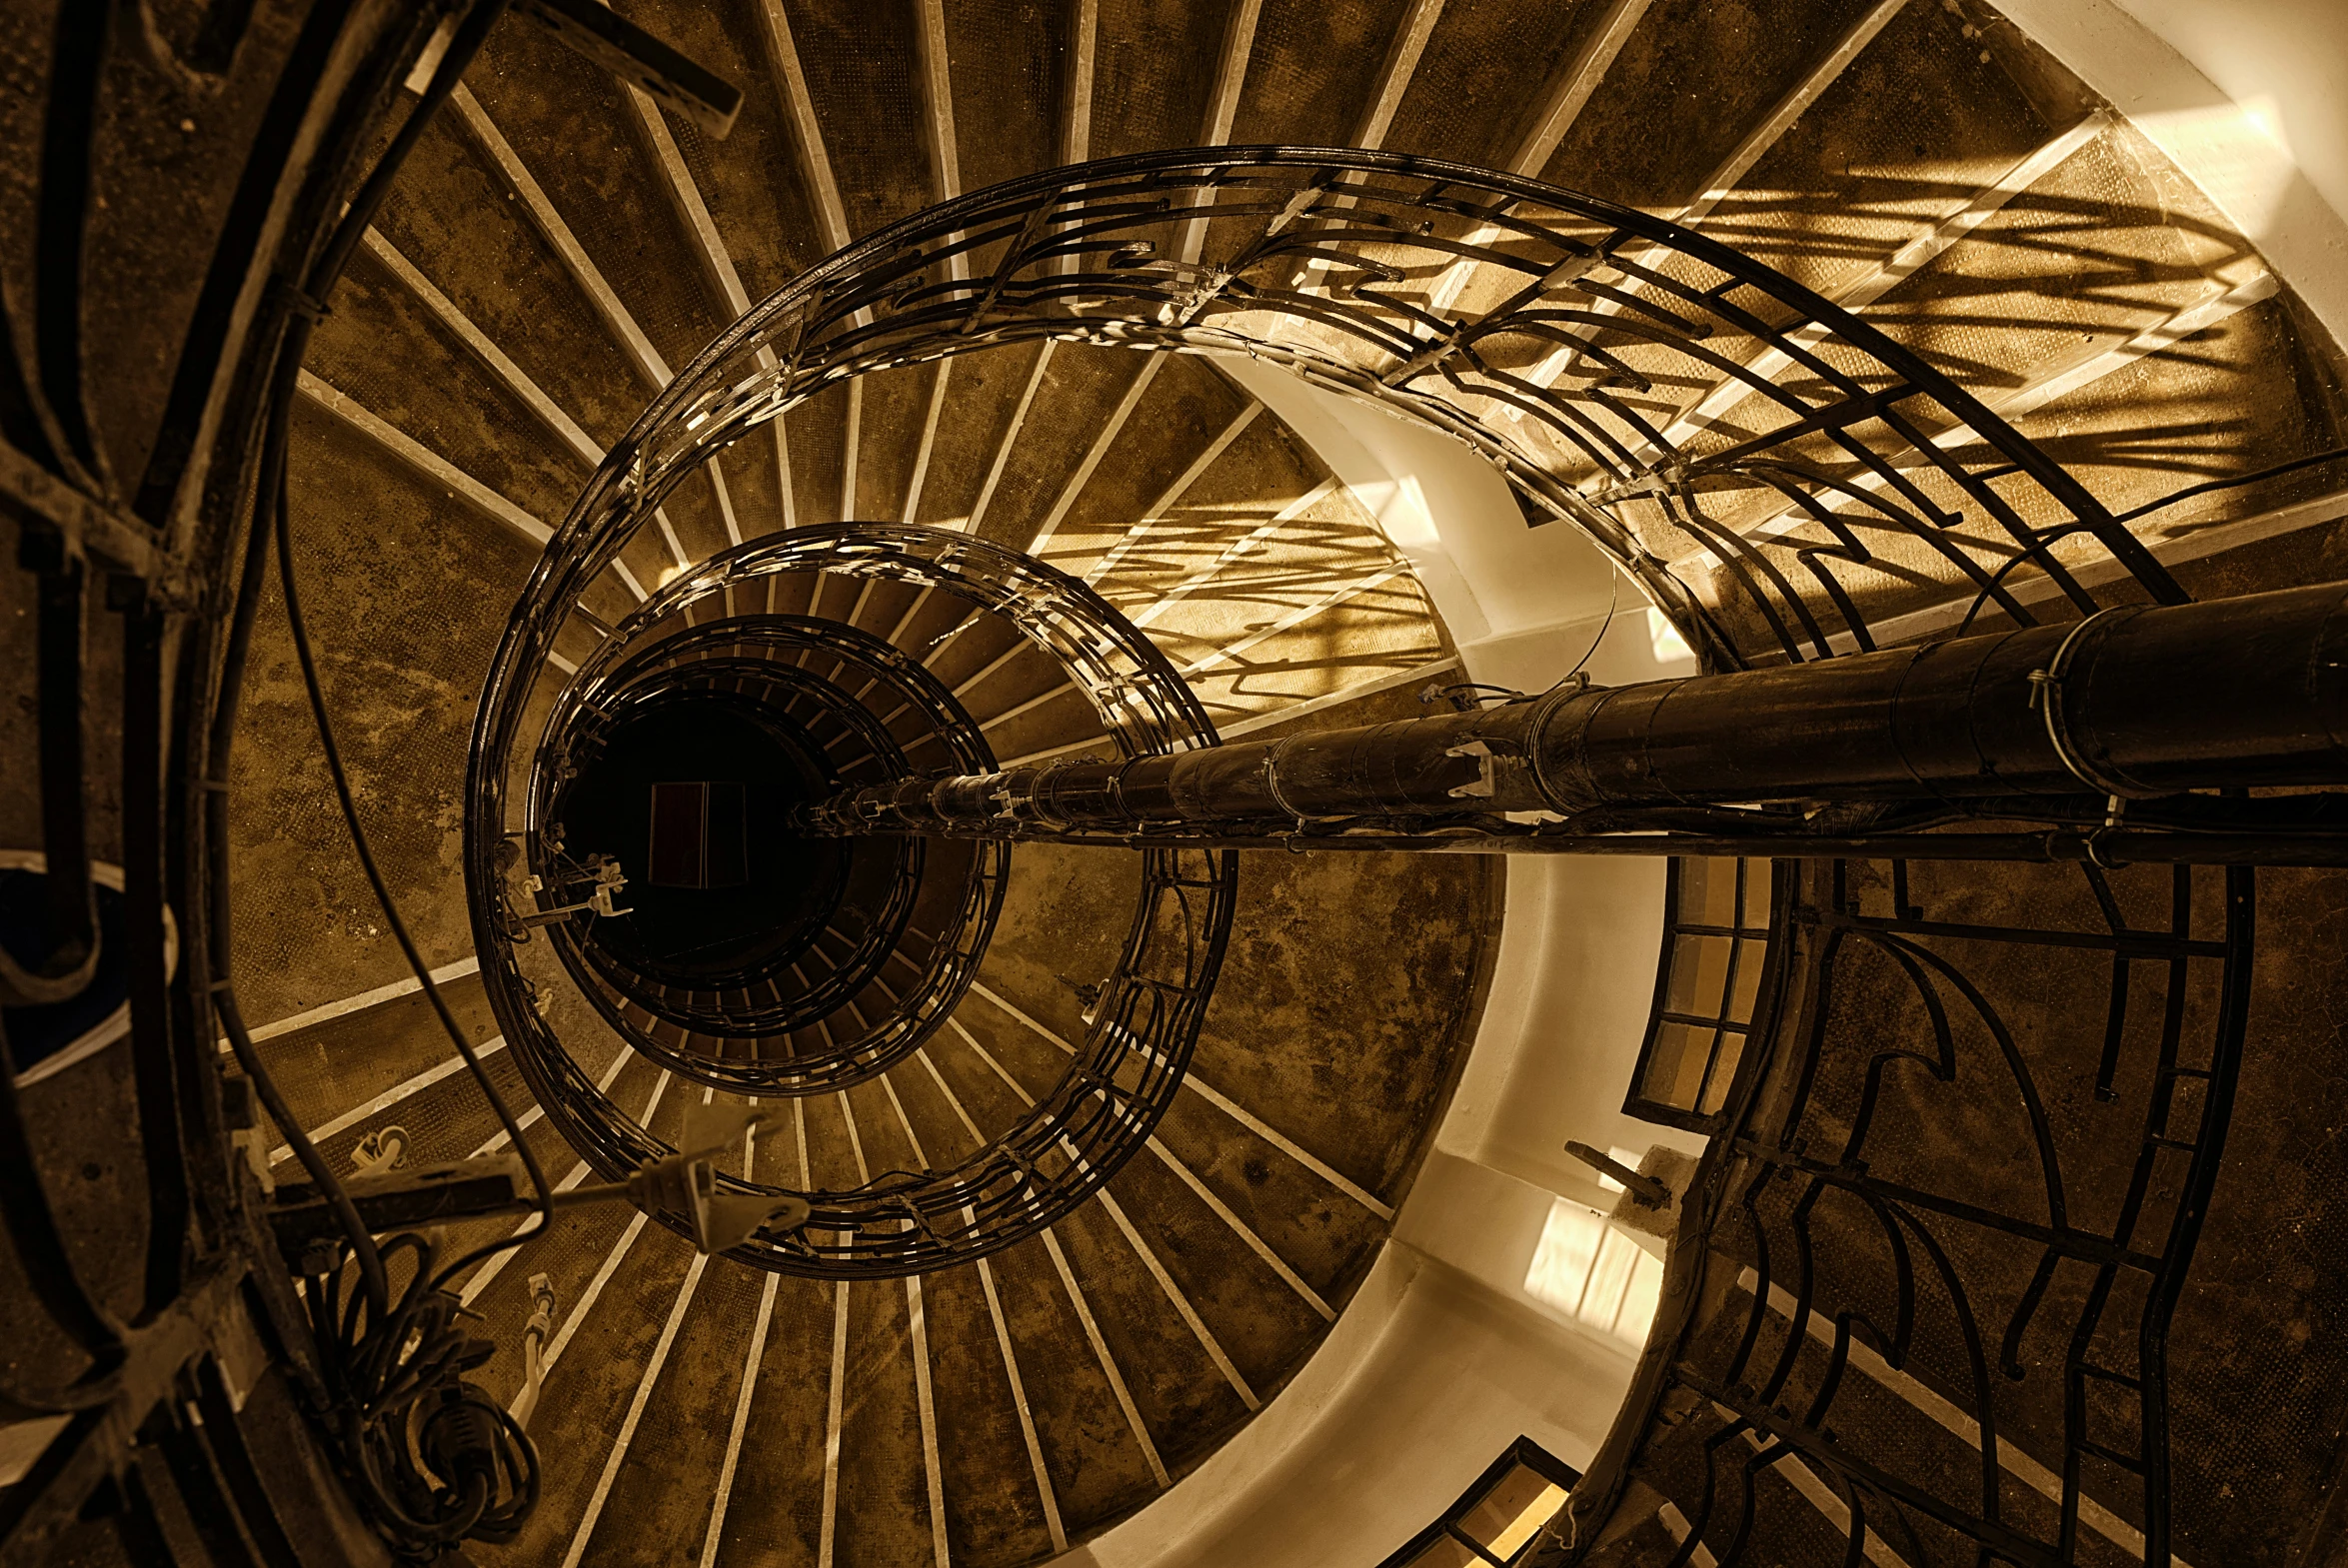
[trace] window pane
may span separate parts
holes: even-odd
[[[1680,936],[1675,943],[1665,1006],[1667,1011],[1711,1018],[1720,1015],[1732,939],[1712,936]]]
[[[1677,922],[1683,925],[1733,926],[1736,916],[1735,859],[1724,857],[1690,857],[1681,860]]]
[[[1597,1211],[1558,1197],[1553,1201],[1523,1283],[1526,1293],[1566,1313],[1577,1313],[1583,1305],[1591,1270],[1607,1228]]]
[[[1460,1531],[1503,1560],[1512,1558],[1554,1514],[1565,1500],[1566,1492],[1533,1469],[1517,1464],[1457,1523]]]
[[[1703,1085],[1701,1103],[1692,1107],[1704,1114],[1714,1114],[1723,1107],[1747,1037],[1731,1032],[1721,1034],[1718,1056],[1709,1081]]]
[[[1702,1085],[1705,1066],[1713,1045],[1714,1030],[1667,1022],[1658,1026],[1640,1094],[1648,1100],[1690,1110],[1696,1108],[1696,1097]]]
[[[1473,1568],[1481,1562],[1470,1547],[1454,1538],[1442,1535],[1417,1556],[1409,1561],[1407,1568]]]
[[[1746,1022],[1751,1020],[1759,986],[1767,963],[1768,945],[1765,941],[1747,940],[1739,943],[1736,958],[1736,971],[1725,1017],[1733,1021]]]
[[[1744,890],[1742,919],[1738,922],[1744,927],[1760,929],[1768,926],[1773,867],[1767,859],[1755,859],[1746,862],[1746,885]]]

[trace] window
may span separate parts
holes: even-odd
[[[1768,860],[1730,857],[1676,857],[1671,860],[1654,1006],[1623,1111],[1628,1115],[1698,1131],[1714,1131],[1752,1026],[1768,966],[1772,867]]]
[[[1581,1474],[1526,1438],[1519,1438],[1477,1479],[1444,1514],[1381,1564],[1379,1568],[1508,1568],[1527,1557],[1542,1528],[1555,1518]]]

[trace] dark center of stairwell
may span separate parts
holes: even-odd
[[[616,961],[667,983],[718,989],[731,976],[785,965],[835,917],[858,854],[875,851],[849,842],[803,836],[790,825],[795,806],[822,797],[833,777],[820,746],[801,728],[762,706],[728,693],[675,693],[612,729],[586,758],[560,805],[566,850],[579,861],[598,853],[616,857],[629,880],[617,902],[631,912],[594,921],[590,939]]]

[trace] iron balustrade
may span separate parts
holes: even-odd
[[[683,573],[615,635],[579,607],[670,493],[731,442],[826,389],[875,371],[1046,338],[1138,349],[1247,355],[1448,432],[1492,461],[1537,522],[1566,520],[1595,540],[1717,671],[1871,651],[1897,616],[1958,596],[2026,628],[2036,624],[2023,579],[2052,591],[2056,617],[2083,617],[2123,601],[2183,602],[2187,596],[2091,495],[1972,397],[1880,331],[1737,252],[1650,216],[1528,180],[1402,154],[1266,146],[1148,154],[1057,169],[939,205],[856,243],[796,278],[709,346],[609,453],[531,576],[485,684],[468,784],[468,873],[490,990],[525,1066],[540,1058],[491,918],[507,897],[489,853],[498,834],[536,831],[524,714],[554,686],[545,736],[562,734],[580,684],[550,681],[548,656],[563,637],[603,640],[582,682],[639,626],[769,571],[878,575],[958,593],[1013,620],[1066,665],[1124,758],[1171,755],[1213,743],[1202,712],[1153,648],[1080,585],[985,541],[935,530],[847,524],[755,541]],[[1187,884],[1228,920],[1229,848],[1245,841],[1294,846],[1313,832],[1292,821],[1252,824],[1254,836],[1101,833],[1144,850],[1157,900]],[[1532,824],[1399,822],[1371,817],[1318,825],[1338,847],[1582,847]],[[856,1207],[817,1203],[833,1247],[794,1264],[865,1268],[884,1251],[910,1259],[929,1242],[864,1240]],[[2096,837],[2062,830],[1980,837],[1954,854],[2095,856]],[[944,1199],[996,1189],[906,1175],[905,1237],[936,1225]],[[1678,849],[1738,854],[1749,816],[1680,821]],[[641,1151],[605,1105],[598,1163],[617,1170]],[[1809,823],[1821,854],[1868,840]],[[1009,1216],[1017,1202],[993,1196],[970,1212]],[[1185,855],[1216,874],[1171,875]],[[957,1238],[983,1247],[978,1217]],[[1212,975],[1214,952],[1184,974]]]
[[[1995,884],[1949,862],[1779,861],[1773,896],[1771,969],[1711,1143],[1681,1204],[1657,1322],[1623,1409],[1572,1503],[1578,1549],[1545,1560],[1580,1561],[1640,1482],[1645,1501],[1615,1522],[1616,1535],[1667,1500],[1675,1566],[1706,1550],[1721,1565],[1889,1550],[1914,1567],[1988,1561],[2045,1566],[2089,1559],[2082,1528],[2144,1562],[2167,1562],[2172,1543],[2167,1335],[2217,1177],[2246,1029],[2257,873],[2246,867],[2012,868]]]
[[[865,371],[1047,337],[1144,348],[1249,354],[1444,429],[1489,457],[1539,514],[1584,528],[1666,610],[1715,669],[1867,649],[1911,603],[1887,560],[1941,562],[1972,598],[2027,626],[2021,577],[2043,577],[2068,615],[2137,595],[2174,603],[2177,587],[2087,494],[1970,397],[1877,332],[1730,250],[1649,217],[1530,181],[1397,155],[1305,149],[1217,149],[1083,164],[975,194],[878,233],[798,278],[705,353],[617,449],[535,573],[486,690],[468,786],[467,873],[478,923],[513,901],[493,862],[538,752],[516,743],[558,634],[591,625],[577,603],[666,493],[752,425]],[[2247,989],[2252,873],[2082,867],[2109,929],[1990,927],[1926,918],[1926,897],[1867,912],[1840,863],[1790,870],[1776,938],[1785,985],[1764,998],[1674,1263],[1673,1302],[1625,1422],[1592,1473],[1590,1519],[1635,1470],[1671,1487],[1676,1458],[1702,1470],[1689,1541],[1714,1540],[1730,1561],[1754,1538],[1711,1501],[1760,1477],[1733,1449],[1758,1436],[1766,1463],[1810,1465],[1850,1513],[1853,1554],[1871,1522],[1944,1533],[2027,1562],[2073,1555],[2086,1467],[2136,1479],[2146,1560],[2168,1551],[2158,1345],[2215,1171]],[[270,368],[317,247],[434,17],[365,3],[237,48],[243,8],[219,7],[200,56],[146,59],[164,45],[98,6],[62,7],[32,258],[44,280],[37,362],[11,363],[0,485],[25,527],[52,626],[81,625],[99,561],[123,640],[125,869],[144,941],[130,1000],[151,1240],[136,1320],[114,1318],[76,1268],[8,1073],[0,1073],[0,1184],[14,1248],[66,1353],[55,1385],[10,1378],[0,1411],[70,1417],[27,1483],[0,1501],[0,1548],[35,1558],[80,1516],[113,1516],[133,1556],[167,1549],[132,1453],[135,1433],[233,1491],[209,1516],[268,1553],[286,1540],[214,1347],[249,1342],[254,1302],[313,1382],[301,1309],[250,1228],[257,1202],[236,1172],[213,1062],[213,979],[226,977],[226,736],[207,737]],[[750,1261],[812,1273],[901,1273],[993,1249],[1068,1211],[1138,1143],[1185,1061],[1231,915],[1232,855],[1157,844],[1146,852],[1147,892],[1101,1022],[1047,1105],[973,1165],[824,1196],[817,1228]],[[1833,1129],[1828,1100],[1865,1119],[1903,1108],[1892,1072],[1961,1083],[1952,1016],[1999,1039],[1995,998],[1948,953],[1965,942],[2109,960],[2113,977],[2094,1086],[2148,1085],[2121,1186],[2128,1226],[2093,1235],[2057,1213],[2053,1126],[2023,1063],[1998,1052],[2046,1178],[2032,1211],[1896,1182],[1864,1125]],[[2027,1290],[2060,1263],[2093,1280],[2052,1395],[2024,1415],[2059,1426],[2063,1461],[2051,1532],[2004,1508],[1987,1344],[1971,1314],[1954,1371],[1930,1368],[1913,1323],[1931,1290],[1950,1313],[1979,1295],[1932,1233],[1956,1224],[2040,1258]],[[186,333],[163,323],[112,256],[82,252],[107,93],[190,94],[268,113],[206,116],[252,141],[209,151],[241,183],[180,254],[201,289]],[[1834,1377],[1864,1339],[1970,1398],[1979,1449],[1973,1498],[1954,1498],[1857,1455],[1825,1426],[1856,1402]],[[640,1130],[572,1112],[598,1096],[527,1004],[500,927],[477,925],[486,982],[549,1113],[612,1174],[649,1152]],[[82,894],[81,652],[59,629],[40,638],[42,770],[58,887]],[[117,486],[91,411],[85,321],[151,337],[146,358],[176,367],[141,470]],[[1118,678],[1115,652],[1090,686],[1128,756],[1211,744],[1212,733],[1157,668]],[[1928,1052],[1848,1050],[1824,1026],[1860,952],[1925,1005]],[[2188,1057],[2174,1007],[2145,1045],[2120,1006],[2132,963],[2166,976],[2168,999],[2213,967],[2218,1004]],[[1881,1239],[1879,1278],[1843,1281],[1807,1247],[1839,1203]],[[2175,911],[2166,929],[2127,927],[2121,888],[2165,880]],[[2136,1414],[2134,1453],[2088,1422],[2113,1397]],[[176,974],[155,956],[167,899],[190,936]],[[2093,1359],[2132,1314],[2141,1351],[2132,1368]],[[1664,557],[1698,544],[1721,562],[1690,584]],[[1820,1129],[1843,1134],[1833,1161],[1799,1146]],[[57,949],[71,951],[80,921],[61,899]],[[1834,1319],[1824,1367],[1804,1323]],[[2021,855],[2031,842],[2005,837],[1969,852]],[[1871,1287],[1890,1313],[1849,1306]]]
[[[770,575],[811,572],[899,581],[951,596],[1004,620],[1063,667],[1124,757],[1211,748],[1217,738],[1202,706],[1153,645],[1094,591],[1067,575],[990,542],[941,530],[887,524],[844,524],[753,539],[678,577],[600,639],[600,646],[543,708],[527,758],[494,749],[497,736],[519,750],[524,708],[549,668],[538,638],[564,621],[563,607],[539,596],[567,578],[550,564],[533,577],[494,667],[477,728],[467,837],[469,884],[485,987],[518,1063],[551,1120],[596,1168],[618,1177],[668,1149],[598,1090],[536,1007],[509,934],[526,870],[546,864],[543,835],[569,763],[568,738],[618,689],[623,670],[654,668],[669,645],[643,646],[650,632]],[[1236,889],[1236,856],[1226,851],[1152,847],[1143,853],[1135,919],[1087,1033],[1063,1078],[1014,1125],[952,1168],[882,1172],[852,1189],[807,1192],[720,1176],[726,1189],[806,1196],[813,1214],[797,1231],[758,1234],[728,1255],[771,1270],[829,1277],[889,1277],[947,1266],[1009,1247],[1073,1212],[1143,1147],[1181,1083],[1228,936]],[[915,1013],[901,997],[885,1026],[926,1032],[944,1017]],[[680,634],[721,648],[737,635],[728,623]],[[524,839],[526,855],[501,867],[497,847],[511,831]],[[505,784],[519,775],[523,822],[509,825]],[[954,948],[966,982],[979,950]],[[731,1083],[753,1095],[793,1089]],[[984,852],[1008,857],[1008,844],[987,844]]]
[[[565,524],[529,596],[547,616],[576,601],[675,486],[731,441],[829,387],[875,371],[1038,339],[1251,357],[1440,429],[1484,455],[1517,491],[1532,522],[1566,520],[1586,532],[1671,618],[1712,669],[1813,659],[1875,647],[1894,616],[1967,601],[2034,625],[2024,580],[2043,580],[2060,620],[2135,598],[2175,604],[2187,597],[2134,537],[2073,479],[1968,393],[1870,324],[1726,246],[1645,214],[1528,179],[1409,155],[1323,148],[1245,147],[1157,152],[1063,167],[935,206],[861,240],[802,274],[746,315],[680,375],[611,454]],[[522,631],[531,649],[552,629],[535,623]]]
[[[14,1275],[11,1366],[0,1380],[0,1422],[62,1418],[0,1500],[0,1560],[38,1563],[62,1552],[155,1563],[211,1549],[273,1562],[381,1559],[367,1526],[400,1533],[319,1478],[359,1463],[321,1434],[374,1420],[340,1405],[347,1347],[297,1297],[248,1159],[266,1109],[307,1164],[318,1156],[256,1057],[232,988],[228,784],[251,617],[270,550],[265,520],[283,476],[283,431],[306,332],[411,140],[456,81],[494,9],[357,2],[287,11],[216,5],[186,28],[101,5],[19,7],[7,24],[23,123],[41,127],[17,167],[37,177],[5,239],[14,284],[38,281],[39,310],[13,285],[0,305],[0,504],[39,613],[32,645],[44,867],[52,897],[36,947],[0,962],[5,1004],[75,998],[101,970],[127,970],[127,1040],[72,1070],[105,1075],[118,1062],[136,1118],[76,1153],[131,1161],[131,1186],[95,1225],[84,1194],[60,1190],[63,1150],[27,1127],[38,1113],[0,1058],[0,1203]],[[95,950],[87,884],[114,816],[126,919],[119,965]],[[444,20],[458,23],[420,110],[401,87]],[[93,714],[120,723],[119,770],[89,773],[85,732]],[[411,1368],[437,1398],[443,1344],[421,1334]],[[181,122],[185,139],[163,158],[124,126]],[[91,637],[119,639],[120,659],[88,659]],[[250,1076],[224,1070],[223,1029]],[[126,1282],[115,1265],[128,1236],[134,1265]]]
[[[597,1008],[632,1045],[697,1080],[718,1087],[806,1093],[847,1086],[880,1072],[925,1038],[891,1026],[827,1040],[822,1050],[787,1049],[780,1057],[758,1050],[750,1061],[731,1051],[734,1040],[784,1036],[827,1017],[865,989],[885,962],[904,955],[902,940],[937,866],[928,844],[903,838],[888,850],[843,854],[834,862],[832,882],[790,894],[763,940],[741,933],[754,950],[731,954],[725,966],[701,967],[643,952],[600,920],[577,914],[554,924],[556,949]],[[946,946],[982,950],[1001,898],[1000,856],[963,854],[942,875],[961,883],[962,913]],[[738,698],[688,689],[647,705],[648,712],[670,719],[708,715],[768,717]],[[926,973],[917,964],[916,1008],[935,1022],[938,1006],[960,993],[962,972],[942,948]],[[652,1015],[649,1024],[628,1017],[622,999]],[[773,986],[778,994],[769,1002],[750,1000],[752,990]],[[662,1038],[661,1023],[685,1030],[682,1041]]]

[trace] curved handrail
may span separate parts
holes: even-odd
[[[676,686],[715,680],[730,671],[803,696],[862,743],[866,755],[841,767],[842,775],[869,764],[891,779],[909,771],[908,755],[935,746],[947,767],[992,766],[992,754],[982,733],[950,693],[891,644],[854,628],[804,617],[761,614],[693,627],[635,652],[583,696],[582,725],[611,722],[632,707],[656,700]],[[740,1037],[787,1032],[822,1018],[863,987],[896,948],[912,912],[923,869],[919,856],[902,865],[886,906],[874,915],[839,968],[792,998],[771,1007],[736,1003],[721,1013],[654,996],[594,942],[583,943],[584,959],[608,983],[657,1015],[698,1032]],[[869,1061],[871,1030],[817,1058],[799,1057],[790,1071],[765,1080],[742,1077],[743,1063],[731,1062],[723,1087],[762,1082],[783,1091],[845,1086],[883,1069],[920,1040],[896,1045],[886,1060]],[[883,688],[924,727],[902,745],[863,702],[832,681],[776,657],[819,651],[834,661],[833,677],[852,668],[865,678],[864,692]],[[697,1059],[638,1028],[587,986],[570,954],[579,937],[566,925],[556,929],[566,961],[603,1013],[634,1045],[709,1083],[685,1062]],[[982,948],[996,900],[967,891],[955,934],[940,943]],[[696,989],[741,990],[762,983],[791,960],[784,954],[753,972],[662,980]],[[557,751],[559,777],[582,743],[566,736]],[[746,649],[774,650],[770,657],[722,659],[707,656]],[[945,977],[925,970],[914,988],[922,991]],[[975,878],[987,868],[983,859],[970,867]],[[834,1081],[827,1073],[855,1073]]]
[[[669,1041],[631,1020],[588,970],[651,1011],[688,1030],[732,1037],[789,1032],[829,1015],[869,986],[899,947],[920,889],[925,856],[916,844],[841,966],[778,1008],[737,1008],[713,1017],[669,999],[648,1001],[625,969],[569,921],[553,928],[556,951],[591,1003],[633,1048],[695,1082],[746,1092],[790,1095],[840,1090],[876,1076],[923,1044],[964,995],[1001,909],[1008,853],[977,853],[970,861],[956,914],[885,1017],[845,1039],[783,1057],[742,1058]],[[924,721],[951,766],[994,764],[984,736],[950,692],[893,646],[856,628],[791,616],[758,616],[701,625],[640,648],[631,634],[661,625],[668,615],[650,607],[607,646],[606,660],[582,670],[569,725],[545,751],[538,769],[538,820],[551,820],[574,768],[578,726],[607,723],[623,711],[707,670],[697,655],[723,649],[820,650],[899,698]],[[834,684],[770,657],[762,677],[811,695],[898,774],[906,768],[906,752],[863,705]],[[726,988],[723,976],[707,988]]]
[[[1012,623],[1026,641],[1055,658],[1092,702],[1111,741],[1129,757],[1216,745],[1211,719],[1163,654],[1099,595],[1078,580],[999,545],[942,530],[886,524],[846,524],[754,539],[674,581],[615,629],[546,709],[522,791],[527,855],[501,870],[495,851],[506,838],[506,784],[520,761],[497,753],[476,753],[467,831],[468,877],[484,983],[516,1060],[556,1126],[599,1170],[617,1176],[667,1149],[595,1087],[534,1006],[506,930],[561,776],[562,737],[609,692],[649,631],[762,576],[811,571],[903,581],[950,594]],[[894,1276],[944,1267],[1008,1247],[1074,1211],[1146,1143],[1180,1083],[1227,940],[1237,881],[1233,852],[1146,848],[1135,920],[1092,1027],[1062,1079],[1013,1126],[953,1168],[881,1172],[853,1189],[806,1192],[813,1217],[796,1233],[757,1236],[730,1255],[771,1270],[825,1276]],[[508,681],[494,689],[483,719],[493,735],[519,731],[527,687]],[[967,986],[979,951],[940,943]],[[986,844],[993,884],[999,898],[1009,845]],[[728,1188],[786,1194],[794,1189],[721,1177]],[[526,598],[513,623],[524,627],[541,607]],[[909,1022],[934,1029],[943,1012]]]
[[[1734,250],[1658,218],[1531,180],[1403,154],[1252,146],[1153,153],[1047,171],[921,212],[830,257],[748,313],[671,385],[608,460],[548,554],[555,600],[584,588],[677,481],[729,441],[829,386],[871,371],[1039,337],[1251,356],[1437,427],[1483,453],[1541,516],[1574,522],[1624,568],[1716,667],[1868,649],[1885,618],[1916,607],[1916,565],[1927,562],[2021,624],[2033,623],[2011,569],[2032,566],[2077,613],[2096,609],[2101,581],[2166,602],[2185,597],[2138,541],[2071,477],[1968,392],[1872,325]],[[1719,560],[1719,591],[1673,572],[1699,548]],[[1185,255],[1180,238],[1196,219],[1219,248],[1212,260]]]

